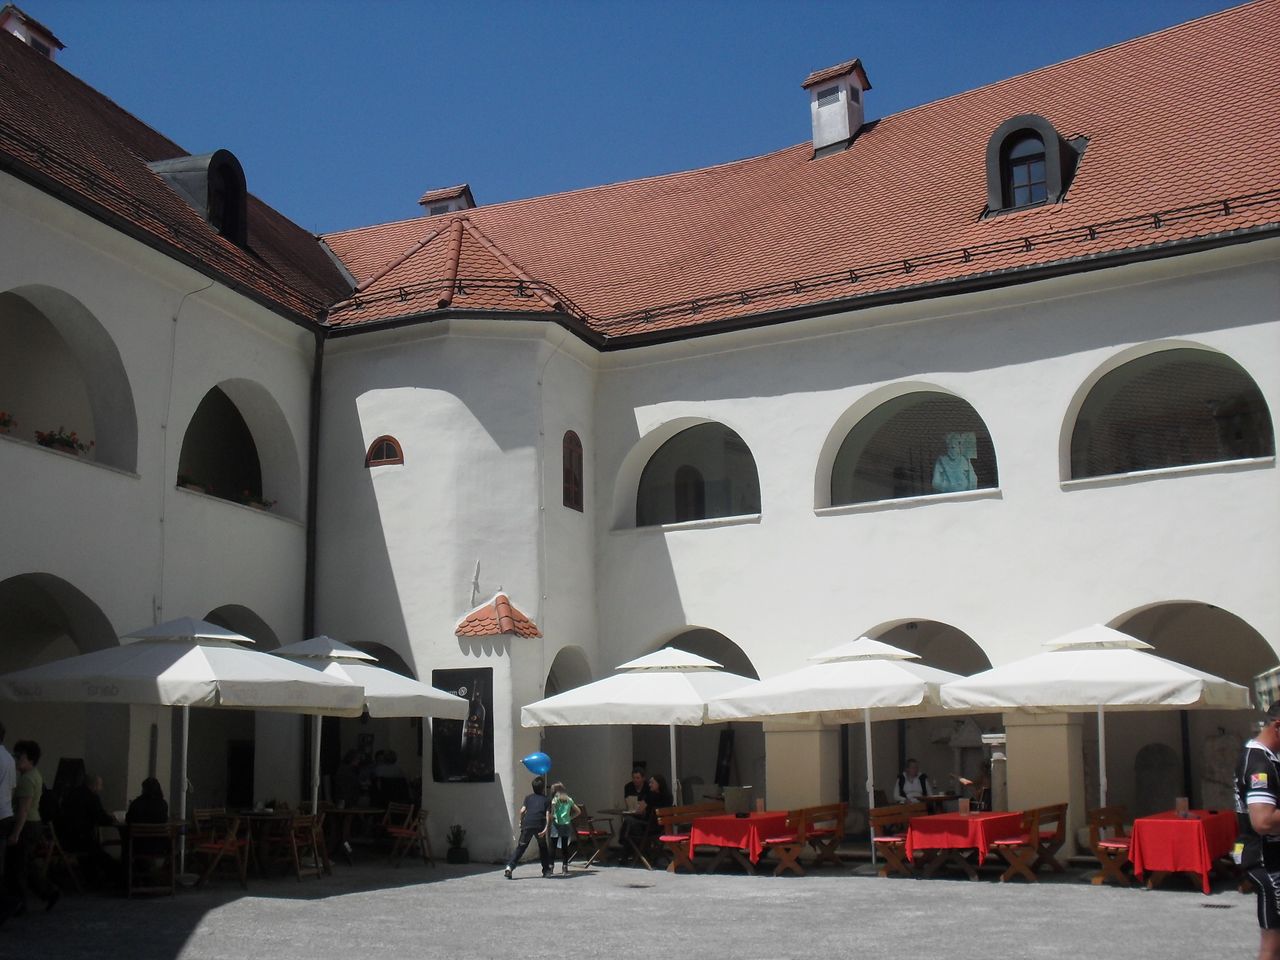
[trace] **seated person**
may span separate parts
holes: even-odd
[[[160,782],[153,776],[142,781],[141,794],[130,803],[126,813],[126,824],[167,824],[169,819],[169,811]],[[136,846],[136,850],[162,855],[168,853],[168,846],[163,840],[150,841],[144,846]]]
[[[643,768],[636,767],[633,771],[630,779],[624,787],[624,799],[623,803],[624,809],[631,811],[644,797],[648,790],[648,779]]]
[[[96,875],[115,876],[119,870],[119,864],[102,847],[98,833],[98,827],[114,825],[116,821],[104,808],[100,797],[103,786],[102,777],[86,773],[67,793],[60,805],[55,827],[59,841],[64,850],[78,855],[80,864]]]
[[[673,806],[673,797],[664,777],[660,774],[655,774],[648,780],[643,798],[638,802],[635,811],[624,816],[621,823],[619,835],[624,847],[630,841],[638,842],[647,836],[657,835],[660,830],[657,819],[657,810]]]
[[[933,786],[927,775],[921,772],[918,761],[910,757],[906,762],[904,770],[896,779],[893,795],[894,803],[912,803],[923,802],[925,797],[934,793]]]

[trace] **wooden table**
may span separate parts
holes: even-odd
[[[1129,850],[1135,876],[1146,874],[1149,889],[1158,886],[1168,874],[1185,872],[1199,875],[1202,890],[1206,894],[1210,893],[1209,875],[1215,860],[1226,857],[1232,851],[1238,828],[1235,812],[1222,810],[1193,810],[1184,818],[1172,810],[1136,819],[1133,824]]]
[[[732,814],[701,817],[693,821],[690,830],[690,855],[700,846],[712,846],[717,848],[716,856],[707,871],[713,873],[725,857],[731,857],[742,866],[747,873],[753,874],[762,852],[763,839],[786,831],[788,811],[764,811],[742,816]]]
[[[936,814],[912,818],[908,826],[906,849],[908,859],[915,861],[918,853],[926,853],[928,859],[924,866],[924,875],[931,876],[947,863],[960,867],[972,881],[978,879],[976,870],[966,854],[976,850],[978,864],[982,865],[992,841],[1019,833],[1022,815],[1020,811],[1010,812],[981,812]]]

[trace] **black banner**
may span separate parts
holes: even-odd
[[[465,699],[470,703],[466,720],[434,719],[432,725],[432,769],[434,782],[494,782],[492,668],[432,670],[432,686]]]

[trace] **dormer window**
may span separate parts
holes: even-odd
[[[1057,203],[1064,198],[1086,141],[1083,137],[1070,141],[1064,140],[1046,119],[1037,115],[1026,114],[1014,117],[1002,124],[993,134],[988,142],[986,164],[988,194],[986,216],[1039,205]]]
[[[247,188],[243,169],[234,155],[224,149],[198,156],[184,156],[148,164],[151,170],[190,205],[223,237],[241,247],[247,247],[248,218],[247,213]]]

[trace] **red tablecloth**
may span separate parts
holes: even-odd
[[[752,812],[748,817],[742,818],[732,815],[717,815],[694,820],[690,829],[690,850],[702,845],[724,847],[745,850],[751,862],[755,863],[759,860],[762,850],[761,843],[766,838],[785,833],[788,813],[784,812]]]
[[[1201,874],[1203,891],[1207,894],[1210,890],[1208,874],[1214,860],[1229,854],[1238,832],[1235,812],[1194,810],[1185,819],[1170,811],[1136,819],[1133,824],[1129,853],[1136,876],[1146,872],[1192,872]]]
[[[968,814],[948,813],[915,817],[909,823],[906,845],[908,859],[914,859],[915,852],[922,850],[949,849],[977,849],[979,863],[984,862],[987,851],[993,841],[1019,834],[1022,813],[1016,812],[972,812]]]

